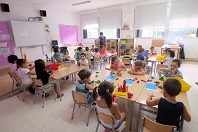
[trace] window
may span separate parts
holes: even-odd
[[[198,36],[197,31],[198,31],[197,28],[173,28],[169,29],[169,32],[168,37],[198,37],[197,34]]]
[[[89,25],[85,26],[85,28],[87,31],[87,38],[88,38],[92,39],[93,37],[93,39],[98,38],[99,34],[98,36],[98,24],[91,24],[93,25]],[[83,33],[84,35],[84,32]]]
[[[136,30],[136,37],[147,37],[160,38],[164,38],[165,30],[164,28],[160,28],[158,29],[148,29]]]
[[[117,37],[117,29],[101,29],[101,33],[102,31],[103,33],[106,37],[108,39],[116,39]]]

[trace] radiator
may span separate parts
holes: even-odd
[[[190,46],[184,45],[185,58],[187,58],[198,59],[198,44],[197,46],[195,45],[188,45]]]

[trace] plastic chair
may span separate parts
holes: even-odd
[[[87,116],[87,121],[86,125],[88,126],[90,113],[92,105],[94,104],[94,102],[88,103],[88,99],[86,95],[83,93],[74,91],[73,89],[72,91],[72,95],[74,103],[72,114],[72,115],[71,119],[73,119],[74,111],[76,103],[77,104],[80,106],[78,107],[83,106],[86,108],[89,108],[88,117]]]
[[[8,73],[12,80],[13,81],[12,86],[12,91],[13,93],[14,85],[15,84],[16,84],[17,88],[19,84],[17,82],[14,76],[15,76],[15,73],[9,72]]]
[[[143,132],[176,132],[176,126],[165,125],[157,123],[158,122],[153,121],[148,118],[144,116],[142,116],[142,122],[143,120],[142,126],[140,131]]]
[[[126,121],[123,121],[120,127],[115,130],[114,127],[113,122],[114,124],[115,118],[114,116],[107,115],[102,113],[97,110],[97,108],[95,108],[95,110],[98,122],[96,130],[96,132],[98,131],[99,124],[101,124],[103,127],[103,125],[100,120],[101,120],[107,124],[111,124],[112,126],[112,132],[121,132],[125,127],[126,129]],[[126,130],[127,132],[127,129]]]
[[[42,108],[44,108],[45,94],[50,91],[53,90],[55,102],[56,100],[56,98],[54,88],[54,84],[50,83],[49,83],[45,85],[43,85],[42,81],[39,79],[33,79],[33,83],[36,89],[35,90],[34,99],[34,103],[35,105],[36,96],[37,94],[41,94],[43,97],[43,104]]]

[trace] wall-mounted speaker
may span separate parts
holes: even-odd
[[[1,4],[1,8],[2,12],[10,12],[9,5],[4,3],[1,3],[0,6]]]
[[[40,10],[40,16],[45,17],[47,16],[46,11],[47,10]]]

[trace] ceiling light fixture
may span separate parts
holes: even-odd
[[[72,6],[82,5],[83,4],[91,3],[91,1],[83,1],[85,2],[81,2],[72,4]]]

